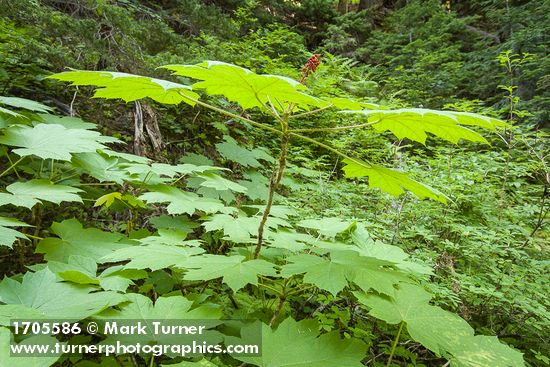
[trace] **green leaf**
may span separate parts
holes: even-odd
[[[197,176],[205,180],[199,184],[200,186],[212,188],[218,191],[225,191],[229,190],[235,192],[246,193],[247,188],[240,185],[232,181],[228,180],[224,178],[219,175],[212,173],[202,173]]]
[[[339,233],[343,232],[349,228],[354,222],[348,221],[343,221],[337,218],[323,218],[321,219],[309,219],[298,221],[297,225],[304,228],[308,228],[317,230],[321,235],[333,238]]]
[[[69,202],[78,202],[82,203],[82,199],[76,194],[83,191],[80,189],[64,185],[57,185],[47,180],[37,179],[27,181],[14,183],[6,187],[6,190],[12,194],[0,193],[0,206],[10,204],[17,206],[22,206],[31,209],[36,203],[42,203],[43,200],[58,204],[64,201]]]
[[[154,271],[159,269],[168,268],[172,266],[184,266],[191,256],[197,255],[203,253],[203,249],[196,247],[188,247],[160,244],[152,244],[150,245],[125,247],[105,256],[99,260],[102,262],[116,262],[130,260],[128,264],[124,265],[124,269],[144,269],[148,268]]]
[[[35,112],[39,112],[46,113],[54,110],[50,107],[35,101],[27,99],[16,97],[10,97],[0,96],[0,104],[7,105],[11,107],[20,108]]]
[[[222,315],[221,309],[218,305],[208,304],[193,307],[194,302],[180,295],[175,296],[157,298],[154,305],[152,300],[143,295],[130,293],[125,295],[129,302],[119,307],[120,311],[111,309],[103,312],[94,318],[109,322],[116,322],[121,325],[137,325],[139,321],[145,328],[146,334],[135,333],[127,335],[107,335],[106,343],[114,343],[120,341],[127,343],[158,344],[183,344],[195,342],[200,343],[204,340],[213,343],[218,343],[222,340],[220,333],[207,329],[222,323],[218,320]],[[207,327],[200,335],[187,335],[175,333],[159,334],[154,333],[153,321],[159,322],[163,325],[184,325],[188,324]],[[196,323],[190,322],[197,319]]]
[[[149,222],[158,229],[177,229],[187,233],[191,233],[196,228],[200,225],[188,217],[183,215],[179,216],[175,216],[161,215],[150,219]]]
[[[418,286],[409,284],[400,284],[392,296],[369,294],[354,292],[359,302],[371,308],[369,314],[390,324],[406,323],[408,332],[413,339],[439,355],[441,355],[458,343],[460,337],[474,334],[473,330],[468,323],[455,314],[444,310],[439,307],[428,305],[432,295]]]
[[[21,118],[25,119],[26,117],[23,115],[11,110],[5,108],[0,106],[0,114],[4,114],[12,116],[12,117]],[[3,119],[2,119],[0,127],[3,127],[7,125],[8,124],[4,125],[4,123]]]
[[[267,244],[271,247],[286,249],[295,252],[305,249],[307,246],[305,245],[317,241],[314,237],[310,235],[282,229],[275,231],[266,231],[265,238]]]
[[[71,85],[78,86],[93,86],[100,87],[94,94],[94,98],[121,99],[127,102],[134,101],[148,97],[160,103],[169,104],[178,104],[182,102],[192,105],[196,104],[187,98],[198,99],[199,95],[192,91],[191,87],[177,83],[164,80],[129,74],[117,72],[103,71],[78,71],[78,70],[55,74],[48,77],[59,80],[72,82]]]
[[[58,116],[50,114],[38,114],[39,122],[40,123],[61,125],[68,129],[77,129],[94,130],[97,128],[97,124],[86,122],[79,118],[70,116]]]
[[[19,231],[9,228],[10,227],[28,227],[31,226],[14,218],[4,217],[0,217],[0,246],[6,246],[11,248],[14,242],[19,238],[26,239],[27,237]]]
[[[239,243],[245,243],[256,242],[251,238],[257,235],[259,226],[261,220],[261,216],[248,217],[240,215],[236,217],[226,214],[215,214],[203,223],[203,225],[206,231],[224,230],[224,239]],[[265,229],[275,229],[279,226],[290,226],[290,224],[282,219],[269,216],[265,224]]]
[[[5,278],[0,284],[0,302],[8,305],[0,305],[0,313],[6,316],[6,309],[12,314],[11,318],[19,318],[20,308],[24,312],[28,307],[40,313],[44,319],[76,319],[81,320],[97,313],[110,306],[118,304],[126,300],[125,296],[114,292],[93,292],[96,288],[77,285],[57,281],[56,275],[46,268],[35,273],[29,272],[25,273],[21,283],[10,278]]]
[[[126,171],[121,167],[120,160],[116,157],[111,157],[103,152],[100,153],[96,152],[91,152],[87,153],[73,154],[72,162],[75,167],[95,178],[101,182],[114,182],[121,184],[125,181],[129,181],[138,177],[136,175],[132,175]]]
[[[128,246],[129,242],[125,241],[125,237],[117,233],[105,232],[95,228],[90,228],[84,229],[79,221],[75,219],[70,219],[60,223],[54,222],[51,227],[51,231],[61,238],[48,237],[40,241],[35,252],[45,254],[44,259],[65,262],[66,262],[71,255],[78,255],[91,258],[97,261],[102,257],[109,254],[118,249],[123,248]]]
[[[499,120],[471,113],[432,110],[417,108],[410,108],[406,109],[382,110],[345,111],[345,112],[360,114],[367,116],[368,121],[372,123],[372,127],[379,132],[386,131],[391,131],[397,138],[402,139],[407,138],[425,144],[428,132],[438,137],[456,144],[462,139],[475,142],[488,143],[484,137],[477,133],[461,125],[477,126],[483,128],[494,130],[497,127],[506,126],[507,124]]]
[[[222,157],[237,163],[245,167],[250,167],[257,168],[263,166],[257,159],[261,159],[271,163],[275,160],[269,154],[263,150],[258,148],[250,150],[240,146],[235,139],[225,134],[224,138],[224,142],[216,144],[216,148]]]
[[[335,295],[347,286],[348,281],[355,283],[365,291],[371,288],[383,293],[388,294],[393,293],[395,285],[401,282],[410,282],[407,274],[388,266],[394,265],[390,262],[373,258],[359,256],[356,252],[350,251],[332,251],[329,258],[308,254],[300,254],[291,256],[286,260],[290,263],[282,267],[281,276],[286,277],[297,274],[305,273],[303,281],[314,285],[321,289],[326,290]]]
[[[453,350],[449,353],[453,356],[450,359],[452,367],[517,367],[526,366],[521,353],[502,343],[494,336],[485,336],[479,335],[477,336],[461,336],[453,347]]]
[[[172,186],[164,185],[149,186],[150,191],[139,196],[140,199],[149,203],[168,203],[167,210],[169,214],[186,214],[193,215],[197,210],[207,213],[213,213],[221,211],[227,211],[225,207],[221,201],[214,199],[201,197],[195,193],[184,191]]]
[[[305,273],[303,282],[313,284],[319,288],[328,291],[336,296],[340,291],[346,287],[348,283],[347,279],[351,276],[351,270],[347,264],[340,264],[318,256],[309,254],[300,254],[286,258],[289,263],[282,268],[281,275],[286,278],[296,274]]]
[[[258,275],[269,276],[276,276],[276,272],[273,264],[266,261],[257,259],[245,261],[245,256],[239,256],[203,255],[191,258],[183,266],[187,271],[183,278],[187,280],[209,280],[223,277],[223,281],[235,292],[249,284],[258,285],[257,279]]]
[[[364,357],[367,349],[364,343],[356,339],[341,339],[337,331],[318,336],[319,325],[314,320],[305,320],[298,322],[289,317],[280,324],[276,330],[272,330],[268,325],[262,324],[262,356],[248,357],[240,355],[232,355],[236,359],[252,365],[264,367],[326,367],[330,366],[353,367],[363,367],[361,361]],[[239,344],[241,339],[230,337],[225,339],[227,344]],[[254,333],[257,326],[253,326],[248,329],[243,329],[242,334]],[[247,337],[251,340],[259,340],[255,337]]]
[[[0,367],[48,367],[54,364],[59,359],[60,355],[24,356],[19,355],[12,356],[9,349],[10,342],[13,346],[13,339],[10,331],[8,328],[0,327]],[[34,335],[19,343],[19,345],[50,345],[53,350],[53,346],[58,340],[50,336],[42,335]]]
[[[202,80],[193,85],[193,89],[204,89],[209,95],[222,95],[230,101],[238,103],[244,110],[258,107],[262,109],[272,103],[276,109],[282,111],[291,103],[305,109],[311,106],[322,106],[324,102],[305,93],[307,88],[295,80],[277,75],[259,75],[245,68],[226,63],[214,61],[208,61],[195,65],[168,65],[162,67],[171,70],[177,75]]]
[[[208,166],[199,166],[191,164],[184,164],[172,165],[161,163],[144,164],[133,163],[131,164],[121,164],[121,167],[132,175],[133,180],[148,184],[158,184],[170,181],[175,175],[188,175],[218,170],[223,170],[223,168]]]
[[[365,162],[358,160],[345,159],[344,162],[347,165],[343,167],[346,177],[352,178],[369,176],[369,186],[372,188],[378,188],[385,192],[397,197],[404,193],[406,189],[422,199],[429,198],[446,204],[448,197],[436,190],[428,186],[415,181],[411,179],[404,173],[389,169],[375,164],[371,165]]]
[[[35,155],[44,159],[54,159],[66,161],[71,161],[71,153],[94,152],[105,147],[99,142],[101,134],[98,132],[81,129],[68,129],[60,125],[39,124],[31,128],[27,126],[19,125],[10,126],[0,138],[0,144],[18,147],[12,151],[21,156]]]

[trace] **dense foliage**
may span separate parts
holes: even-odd
[[[98,1],[0,0],[0,184],[0,259],[4,278],[0,283],[0,366],[190,366],[442,366],[550,366],[549,236],[548,87],[549,1],[317,1]],[[4,348],[10,342],[33,343],[9,330],[10,318],[95,320],[157,318],[212,319],[211,340],[231,343],[247,336],[246,328],[236,335],[221,319],[244,319],[262,322],[262,357],[231,355],[185,358],[163,355],[15,357]],[[67,339],[71,343],[100,343],[104,336]]]

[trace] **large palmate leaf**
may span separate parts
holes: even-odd
[[[78,255],[92,258],[97,261],[102,257],[109,254],[118,249],[126,247],[133,243],[125,241],[125,237],[117,233],[105,232],[95,228],[90,228],[84,229],[81,223],[75,219],[70,219],[60,223],[54,222],[51,227],[51,231],[61,238],[48,237],[40,241],[37,247],[36,252],[45,254],[45,259],[59,261],[63,262],[68,260],[71,255]]]
[[[95,98],[121,99],[126,102],[130,102],[148,97],[158,102],[166,104],[176,104],[183,102],[193,105],[195,103],[185,97],[198,100],[199,95],[192,91],[191,87],[177,83],[164,80],[130,74],[117,72],[103,71],[80,71],[76,70],[55,74],[48,77],[63,81],[70,81],[71,85],[80,86],[93,86],[100,87],[94,94]]]
[[[225,207],[221,201],[214,199],[202,197],[194,193],[181,190],[175,187],[166,185],[156,185],[148,188],[150,191],[141,195],[139,199],[149,203],[168,203],[167,210],[169,214],[186,214],[193,215],[197,210],[207,213],[213,213],[221,211],[227,211]]]
[[[235,139],[227,135],[224,138],[224,142],[216,144],[216,147],[221,156],[229,160],[236,162],[245,167],[253,167],[255,168],[263,166],[258,160],[260,159],[274,164],[275,159],[265,151],[259,148],[257,148],[250,150],[240,146]]]
[[[270,276],[275,276],[276,272],[273,264],[263,260],[245,260],[244,256],[203,255],[190,258],[183,266],[187,271],[183,278],[187,280],[209,280],[223,277],[223,281],[235,292],[248,284],[258,285],[257,275]]]
[[[432,295],[418,286],[409,284],[400,284],[399,289],[395,290],[392,296],[359,293],[355,293],[359,301],[371,308],[369,314],[390,324],[405,322],[407,326],[407,330],[413,339],[421,343],[429,349],[441,355],[456,342],[459,336],[473,335],[473,330],[468,323],[455,314],[429,304]]]
[[[261,356],[251,356],[233,355],[233,357],[248,364],[263,367],[326,367],[330,366],[349,367],[363,367],[361,361],[364,357],[367,349],[365,344],[357,339],[341,339],[339,333],[336,331],[318,336],[319,325],[314,320],[305,320],[298,322],[288,317],[278,326],[276,330],[272,330],[268,325],[262,324],[262,335],[261,339],[262,351]],[[241,331],[245,340],[261,340],[254,336],[257,326],[253,325],[247,329]],[[236,344],[243,343],[240,338],[228,337],[225,343]]]
[[[5,188],[10,193],[0,193],[0,206],[10,204],[17,206],[21,206],[31,209],[35,204],[43,202],[42,200],[58,204],[64,201],[71,202],[83,202],[77,193],[83,190],[65,185],[57,185],[47,180],[34,179],[29,181],[13,183]]]
[[[34,270],[40,270],[46,267],[56,274],[63,280],[72,282],[76,284],[82,284],[97,285],[106,290],[120,291],[124,292],[130,284],[133,284],[132,280],[145,278],[147,275],[145,271],[135,270],[125,270],[120,266],[115,266],[105,269],[98,277],[97,272],[97,264],[95,260],[90,258],[76,255],[71,255],[67,262],[48,261],[47,264],[38,264],[31,267]]]
[[[223,230],[225,239],[235,242],[239,242],[243,243],[248,242],[256,242],[251,238],[257,235],[261,217],[259,216],[252,217],[240,216],[235,217],[227,214],[215,214],[202,224],[206,231]],[[282,219],[269,216],[264,226],[268,229],[275,229],[279,226],[290,226],[290,224]]]
[[[407,190],[413,193],[421,199],[428,198],[445,203],[449,200],[445,195],[434,189],[428,186],[415,181],[411,179],[404,173],[386,168],[375,164],[371,164],[358,160],[345,159],[343,163],[347,164],[343,167],[346,177],[369,177],[369,186],[372,188],[378,188],[396,197],[402,194]]]
[[[247,188],[227,179],[224,178],[219,175],[212,173],[203,173],[198,175],[198,177],[204,180],[199,185],[203,187],[211,188],[217,191],[225,191],[229,190],[235,192],[246,193]]]
[[[101,143],[101,135],[99,132],[81,129],[68,129],[62,125],[50,124],[40,124],[33,127],[18,125],[12,126],[5,130],[4,136],[0,136],[0,144],[17,147],[13,152],[21,156],[35,155],[44,159],[54,159],[66,161],[71,161],[71,153],[94,152],[98,149],[106,148]]]
[[[500,120],[471,113],[447,111],[441,111],[417,108],[407,108],[409,109],[346,111],[348,113],[354,113],[363,115],[367,117],[368,121],[372,123],[372,127],[378,131],[391,131],[397,138],[402,139],[407,138],[425,144],[428,132],[436,136],[456,144],[462,139],[477,142],[487,143],[486,139],[478,133],[460,125],[476,126],[493,130],[497,127],[506,126],[506,124]]]
[[[204,89],[209,95],[222,95],[229,100],[238,103],[244,110],[256,107],[263,108],[271,103],[279,110],[284,110],[291,103],[302,108],[323,105],[325,102],[306,94],[307,88],[295,80],[277,75],[263,75],[257,74],[245,68],[226,63],[214,61],[208,61],[195,65],[168,65],[162,67],[174,71],[175,75],[201,80],[193,85],[193,89]]]
[[[369,294],[358,292],[354,293],[360,302],[371,308],[369,313],[373,316],[391,324],[406,323],[408,333],[415,340],[434,352],[451,360],[451,365],[463,367],[507,367],[524,366],[521,353],[499,342],[497,338],[486,336],[474,336],[474,331],[467,322],[455,314],[429,304],[432,295],[418,286],[409,284],[400,284],[392,296]]]
[[[133,175],[121,168],[120,159],[116,157],[108,155],[102,152],[90,152],[86,153],[73,154],[72,162],[79,170],[88,174],[101,182],[110,181],[121,184],[125,181],[129,181],[133,179],[137,179],[138,175]]]
[[[286,260],[290,263],[282,267],[281,276],[286,277],[297,274],[304,274],[304,282],[313,284],[320,288],[328,291],[335,295],[347,286],[348,281],[356,284],[364,290],[373,289],[384,294],[392,294],[397,283],[410,281],[408,274],[391,267],[392,262],[368,257],[361,256],[357,253],[352,251],[332,251],[329,258],[308,254],[302,254],[291,256]]]
[[[32,100],[16,97],[10,97],[0,96],[0,104],[5,105],[12,107],[24,109],[35,112],[40,112],[44,113],[51,112],[53,109],[50,107],[38,102]]]
[[[198,247],[186,247],[162,244],[149,244],[151,245],[125,247],[105,256],[99,260],[102,262],[116,262],[130,260],[130,262],[123,267],[126,269],[147,269],[156,270],[173,266],[184,266],[189,258],[194,255],[200,254],[205,251]]]
[[[14,242],[19,238],[26,238],[26,236],[20,232],[8,227],[26,227],[31,226],[14,218],[4,217],[0,217],[0,246],[7,246],[11,248]]]
[[[221,340],[221,333],[205,330],[201,334],[191,335],[180,334],[175,332],[165,334],[161,333],[155,334],[154,321],[166,326],[173,325],[191,325],[211,327],[221,323],[218,319],[222,316],[221,308],[217,305],[209,304],[193,307],[194,302],[180,295],[157,298],[154,304],[150,298],[140,294],[126,294],[126,298],[130,302],[120,306],[120,310],[108,309],[94,317],[111,323],[114,321],[121,325],[136,325],[140,322],[145,328],[146,334],[133,333],[126,335],[107,335],[106,343],[111,343],[117,340],[128,343],[159,344],[181,344],[192,343],[194,339],[198,342],[207,341],[218,344]],[[197,319],[196,323],[190,322]]]
[[[450,352],[451,356],[451,367],[519,367],[526,366],[521,353],[503,344],[495,336],[488,336],[478,335],[476,336],[461,336]]]
[[[343,221],[337,218],[323,218],[321,219],[308,219],[302,220],[296,224],[301,227],[315,229],[322,235],[333,238],[335,235],[348,229],[354,222],[348,221]]]
[[[46,268],[35,273],[29,272],[25,273],[21,283],[10,278],[5,278],[0,284],[0,301],[6,305],[0,305],[0,315],[5,319],[22,317],[29,314],[29,309],[33,310],[33,317],[40,316],[45,319],[60,319],[64,320],[75,319],[79,320],[86,318],[103,310],[108,307],[121,303],[126,300],[125,296],[114,292],[92,292],[97,288],[71,284],[58,281],[56,275]]]
[[[69,116],[58,116],[50,114],[37,114],[37,121],[32,123],[35,125],[42,123],[49,124],[54,124],[61,125],[69,129],[79,129],[92,130],[97,129],[97,125],[93,123],[83,121],[83,120],[77,117]]]
[[[11,355],[9,346],[13,341],[10,330],[8,328],[0,327],[0,367],[48,367],[54,364],[59,359],[60,355],[53,355],[53,352],[48,355],[35,356],[29,355]],[[18,344],[23,345],[25,344],[30,346],[37,345],[49,345],[53,346],[58,340],[50,336],[42,335],[34,335]]]

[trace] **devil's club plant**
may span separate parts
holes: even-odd
[[[9,148],[5,154],[12,163],[0,175],[17,176],[0,196],[0,204],[35,210],[64,202],[80,203],[86,184],[115,188],[98,195],[94,205],[108,210],[117,204],[130,212],[130,218],[123,228],[130,236],[84,227],[76,218],[53,223],[47,238],[38,237],[40,222],[28,224],[14,218],[0,217],[0,244],[10,246],[18,239],[34,239],[47,262],[35,266],[19,280],[8,278],[0,283],[0,322],[7,327],[12,317],[46,318],[61,317],[107,319],[132,319],[173,312],[173,317],[212,319],[246,317],[262,320],[263,352],[261,357],[227,356],[183,363],[196,365],[325,367],[330,366],[361,366],[367,350],[359,332],[342,339],[339,330],[320,333],[321,326],[313,320],[294,320],[305,317],[297,298],[316,292],[354,304],[361,319],[375,318],[398,328],[389,351],[387,365],[391,365],[399,339],[405,334],[454,366],[524,366],[521,354],[492,337],[479,335],[460,317],[430,303],[432,295],[423,289],[432,269],[412,261],[401,248],[371,240],[363,224],[334,218],[295,220],[292,208],[274,204],[288,165],[289,146],[299,140],[315,145],[343,158],[346,177],[368,177],[369,186],[397,196],[409,191],[418,196],[446,203],[446,195],[409,178],[407,174],[352,156],[312,138],[310,133],[335,133],[356,129],[372,129],[375,133],[390,132],[400,139],[409,139],[425,144],[428,133],[456,144],[461,140],[488,143],[474,128],[493,130],[506,125],[499,120],[469,113],[420,109],[392,109],[346,98],[324,98],[313,96],[303,82],[315,71],[320,59],[316,56],[303,68],[301,82],[277,75],[261,75],[231,64],[209,61],[195,65],[173,65],[163,66],[177,76],[198,81],[190,85],[130,74],[102,71],[70,71],[50,76],[77,86],[97,86],[95,97],[121,99],[129,103],[146,97],[165,104],[204,107],[274,135],[279,141],[278,159],[272,159],[263,151],[246,151],[246,164],[258,167],[260,160],[274,162],[264,205],[233,205],[219,198],[249,194],[244,182],[237,183],[222,177],[223,169],[206,165],[153,163],[144,158],[112,151],[104,145],[115,140],[100,135],[79,119],[54,118],[47,109],[22,114],[9,107],[35,109],[37,105],[7,102],[1,113],[20,120],[3,124],[0,142]],[[354,123],[335,127],[305,128],[299,125],[304,118],[332,109]],[[271,118],[267,124],[203,100],[202,95],[222,96],[242,110],[254,110]],[[134,235],[134,218],[146,212],[154,213],[149,222],[157,232]],[[171,356],[152,357],[147,364],[172,362]],[[219,148],[227,155],[234,154],[230,138]],[[12,229],[31,225],[38,226],[34,235]],[[225,343],[238,343],[236,335],[223,335]],[[10,331],[1,327],[2,341],[10,340]],[[158,215],[158,204],[166,204],[167,215]],[[44,359],[40,366],[49,366],[53,359]],[[200,296],[208,286],[215,292]],[[244,339],[251,330],[242,329],[241,335]],[[1,361],[15,361],[8,354]],[[177,284],[179,291],[170,292]]]

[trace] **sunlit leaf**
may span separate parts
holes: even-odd
[[[272,103],[277,110],[284,110],[291,103],[303,108],[311,106],[322,106],[324,102],[305,93],[307,88],[295,80],[277,75],[260,75],[253,72],[248,69],[231,64],[215,61],[207,61],[196,65],[167,65],[162,67],[173,71],[177,75],[202,80],[193,85],[193,89],[204,89],[209,95],[223,95],[229,100],[237,103],[244,109],[258,107],[262,109]]]
[[[48,76],[51,78],[71,82],[71,85],[80,86],[92,86],[101,87],[96,90],[94,97],[98,98],[121,99],[127,102],[134,101],[148,97],[160,103],[169,104],[176,104],[183,102],[193,105],[195,103],[187,98],[198,99],[199,95],[191,91],[191,87],[177,83],[164,80],[130,74],[117,72],[103,71],[69,71]]]
[[[369,186],[372,188],[378,188],[396,197],[402,194],[407,190],[413,193],[421,199],[428,198],[445,203],[449,200],[445,195],[434,189],[428,186],[415,181],[411,179],[404,173],[386,168],[375,164],[371,164],[358,160],[345,159],[343,163],[347,164],[343,167],[346,177],[369,177]]]

